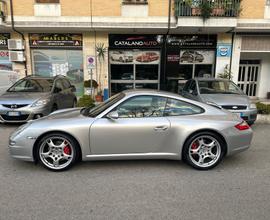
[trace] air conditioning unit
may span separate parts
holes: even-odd
[[[9,61],[16,62],[24,62],[25,60],[25,55],[23,51],[9,51]]]
[[[24,41],[20,39],[8,39],[8,49],[11,50],[24,50]]]

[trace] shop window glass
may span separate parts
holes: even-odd
[[[133,66],[134,65],[120,65],[115,64],[111,65],[111,80],[132,80],[134,79]]]
[[[202,113],[204,111],[200,107],[193,105],[189,103],[178,100],[172,99],[168,99],[166,107],[164,114],[164,116],[174,116],[189,115]]]
[[[136,89],[153,89],[157,90],[158,88],[158,84],[148,83],[137,83],[135,86]]]
[[[136,65],[136,80],[158,80],[158,71],[159,73],[158,68],[160,66],[156,65]]]
[[[82,65],[83,59],[82,50],[32,50],[33,58],[33,67],[35,75],[46,76],[50,76],[63,75],[67,77],[76,88],[76,95],[79,96],[83,95],[84,91],[83,82],[84,79]]]
[[[133,83],[111,83],[111,95],[114,95],[122,91],[130,89],[133,89]]]
[[[195,76],[193,77],[205,77],[209,76],[208,77],[212,76],[212,73],[213,65],[207,65],[203,64],[201,65],[197,64],[196,66],[195,64]]]
[[[135,97],[130,99],[117,107],[117,111],[119,115],[120,118],[132,118],[151,117],[159,117],[163,116],[163,114],[166,104],[166,98],[157,96],[138,96],[140,97]]]

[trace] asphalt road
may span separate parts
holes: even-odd
[[[270,220],[270,125],[259,124],[252,126],[255,132],[252,146],[248,151],[225,159],[223,163],[211,171],[196,171],[179,161],[121,161],[99,162],[83,162],[66,172],[56,173],[48,171],[39,165],[14,160],[9,157],[7,145],[9,135],[17,126],[0,125],[0,220],[49,219],[148,219],[191,219],[220,220],[224,219],[233,220],[245,219]]]

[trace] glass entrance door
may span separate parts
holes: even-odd
[[[238,85],[248,96],[252,97],[256,97],[257,95],[258,82],[260,69],[260,61],[255,61],[249,60],[247,61],[240,61],[239,71],[238,76]]]
[[[113,95],[124,90],[129,89],[139,89],[143,88],[152,89],[159,89],[160,62],[160,51],[150,51],[132,50],[118,51],[114,50],[109,52],[110,58],[110,91],[111,95]]]

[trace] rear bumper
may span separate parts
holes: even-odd
[[[232,155],[246,150],[250,147],[253,135],[253,132],[251,128],[247,130],[243,131],[239,131],[239,130],[235,128],[232,130],[228,131],[227,135],[227,147],[228,145],[227,151],[227,155]]]

